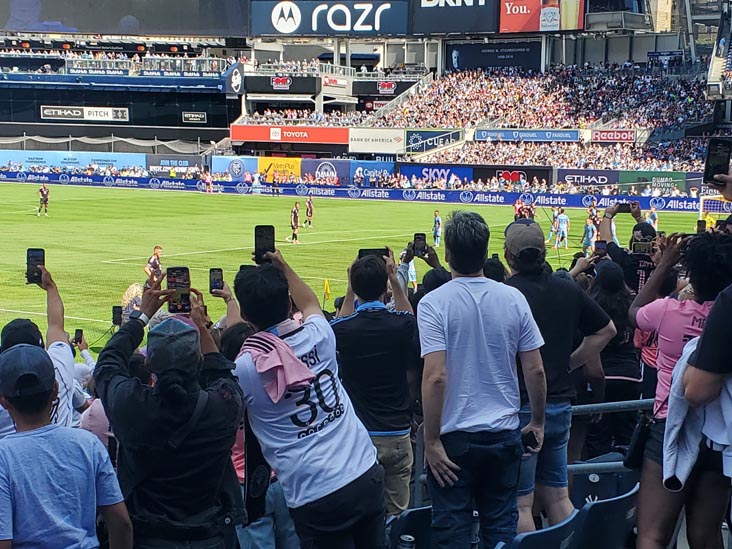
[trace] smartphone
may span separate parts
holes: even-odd
[[[42,277],[41,270],[37,267],[45,265],[45,253],[44,249],[37,249],[31,248],[27,250],[27,263],[26,276],[27,284],[38,284],[40,285]]]
[[[359,249],[358,254],[358,260],[368,256],[376,256],[382,258],[389,255],[387,248],[380,248],[376,249]]]
[[[270,262],[263,256],[268,252],[275,252],[275,228],[271,225],[259,225],[255,227],[255,263],[260,265]]]
[[[493,253],[491,258],[494,260],[496,260],[500,261],[500,258],[498,253]]]
[[[122,322],[122,314],[123,310],[121,306],[113,306],[112,309],[112,322],[114,326],[121,326]]]
[[[521,435],[521,441],[524,452],[527,452],[529,448],[538,448],[538,440],[533,432],[530,431]]]
[[[81,329],[77,329],[76,328],[74,337],[73,342],[78,344],[82,341],[83,337],[83,330]]]
[[[724,186],[714,179],[715,175],[723,174],[725,175],[729,174],[730,168],[730,160],[732,156],[732,140],[724,138],[712,137],[709,141],[705,163],[703,178],[703,183],[707,185],[716,186]]]
[[[595,243],[595,255],[600,256],[605,256],[607,253],[607,241],[601,240],[597,240]]]
[[[187,314],[191,312],[190,291],[190,275],[188,267],[171,267],[166,270],[167,289],[177,290],[168,304],[168,312],[175,314]]]
[[[716,229],[721,232],[727,232],[727,227],[728,229],[729,224],[727,220],[718,220],[715,225],[715,229]]]
[[[618,213],[630,213],[631,211],[631,204],[627,202],[623,202],[618,204]]]
[[[706,220],[701,219],[703,220],[697,220],[696,227],[696,232],[697,234],[704,233],[706,230]]]
[[[223,269],[219,268],[211,268],[209,271],[209,290],[211,294],[215,290],[223,290],[224,284]]]
[[[427,251],[426,234],[424,233],[415,233],[413,240],[413,249],[415,257],[419,257],[421,258],[425,256]]]

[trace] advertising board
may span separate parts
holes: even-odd
[[[584,29],[585,0],[501,0],[500,13],[500,33],[523,33],[546,32],[575,31]]]

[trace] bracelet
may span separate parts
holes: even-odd
[[[603,216],[603,218],[611,219],[612,221],[613,217],[614,216],[611,216],[606,213]]]
[[[234,299],[233,297],[230,297],[225,300],[225,304],[227,305],[231,302],[235,300]]]

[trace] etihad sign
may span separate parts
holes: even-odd
[[[616,129],[614,130],[593,130],[591,140],[594,142],[636,142],[636,130],[622,129]]]

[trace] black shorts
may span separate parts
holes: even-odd
[[[663,465],[663,455],[664,435],[666,420],[664,419],[655,419],[650,428],[650,433],[644,451],[644,457],[660,465]]]
[[[298,227],[298,226],[293,224],[292,226],[291,224],[291,228],[293,231],[297,231]]]
[[[666,419],[656,419],[651,426],[650,434],[645,447],[644,457],[662,466],[663,466],[664,448],[664,436]],[[713,450],[707,446],[707,438],[703,437],[696,463],[694,467],[694,471],[709,472],[723,474],[722,452]]]
[[[43,205],[47,205],[48,203],[48,199],[40,199],[40,204]]]

